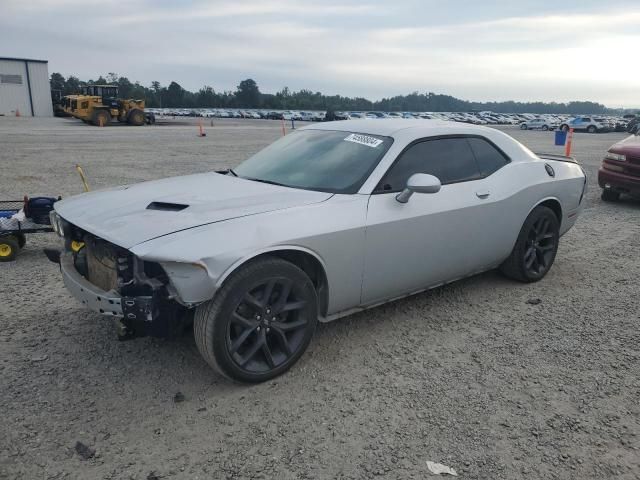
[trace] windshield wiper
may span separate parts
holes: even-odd
[[[291,188],[289,186],[284,184],[269,180],[255,178],[247,177],[242,177],[248,180],[274,185],[279,186],[287,187]]]
[[[237,173],[232,169],[230,168],[226,171],[236,177],[238,177]]]

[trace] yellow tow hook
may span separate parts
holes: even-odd
[[[71,247],[72,251],[76,253],[80,251],[85,245],[85,243],[81,241],[77,241],[73,240],[71,243]]]

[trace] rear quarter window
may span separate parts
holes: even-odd
[[[485,139],[472,137],[474,138],[468,138],[467,140],[476,159],[481,176],[485,177],[490,175],[509,163],[508,157],[499,150],[492,144]]]

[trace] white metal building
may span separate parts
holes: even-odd
[[[52,116],[53,112],[48,70],[48,62],[44,60],[39,60],[16,58],[0,57],[0,115],[16,115],[17,110],[21,116]]]

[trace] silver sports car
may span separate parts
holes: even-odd
[[[196,342],[206,361],[219,372],[237,381],[258,382],[273,378],[290,368],[306,350],[318,321],[324,322],[494,268],[520,282],[541,280],[553,265],[560,237],[574,225],[582,206],[586,185],[585,173],[572,158],[535,154],[509,136],[495,129],[457,123],[425,120],[355,120],[312,125],[285,136],[233,169],[148,182],[75,196],[57,203],[51,217],[55,229],[64,239],[64,250],[47,254],[60,264],[63,279],[71,294],[90,309],[117,320],[120,336],[152,335],[169,336],[193,323]]]

